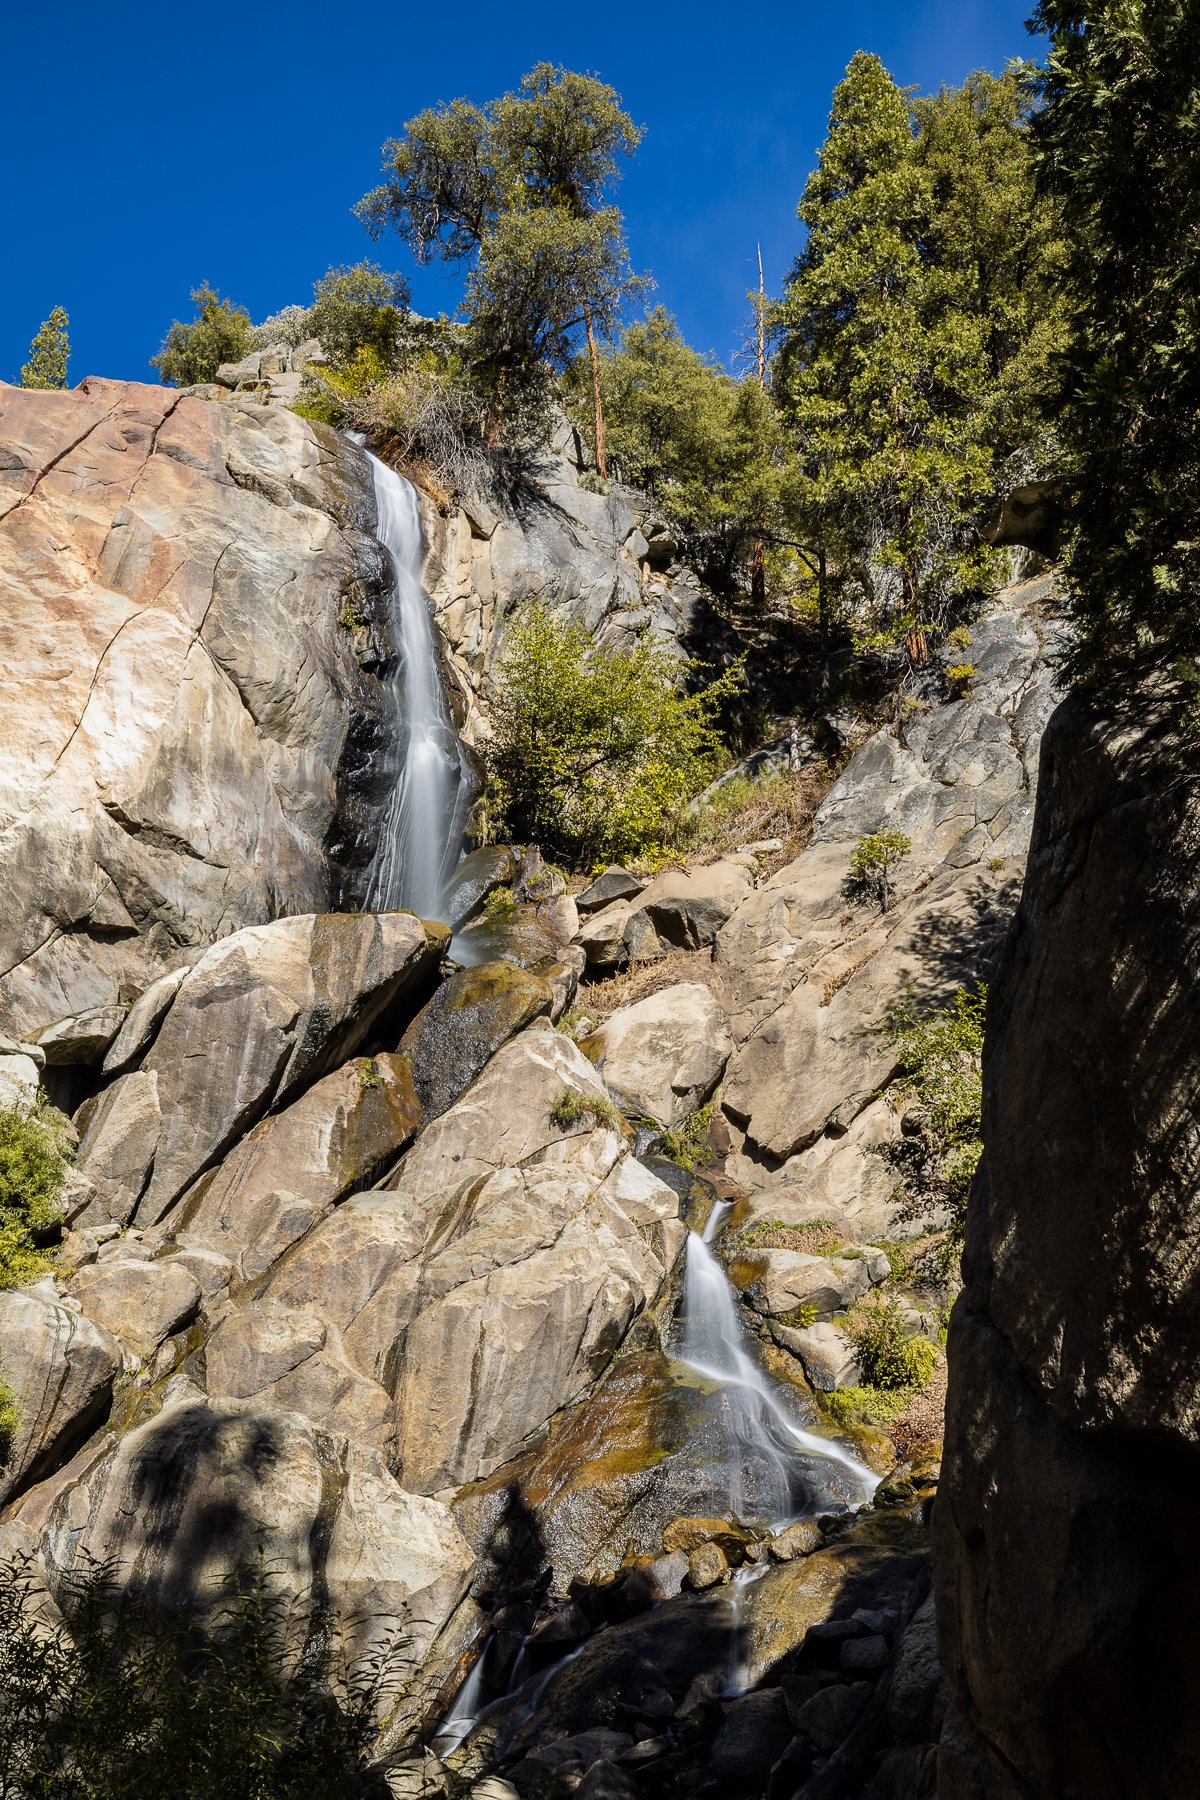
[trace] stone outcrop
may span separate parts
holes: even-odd
[[[342,621],[382,609],[379,548],[364,534],[375,519],[369,470],[357,450],[335,434],[277,407],[222,405],[164,388],[90,378],[71,391],[47,392],[0,386],[0,655],[7,677],[0,700],[0,850],[8,885],[0,936],[0,1030],[19,1015],[25,1034],[133,997],[193,947],[285,912],[321,911],[334,902],[341,880],[329,854],[336,821],[350,819],[370,788],[362,750],[370,742],[376,683],[360,662],[366,638]]]
[[[803,853],[744,899],[716,936],[714,957],[736,1042],[722,1091],[723,1107],[745,1138],[729,1170],[750,1187],[805,1189],[834,1187],[855,1195],[873,1178],[862,1166],[872,1142],[852,1152],[843,1141],[895,1073],[895,1056],[878,1027],[890,1010],[908,999],[919,1009],[944,1004],[956,986],[987,977],[1015,906],[1030,829],[1041,732],[1055,698],[1040,610],[1047,584],[1035,582],[1008,591],[972,629],[968,654],[976,669],[968,698],[937,703],[935,686],[900,727],[876,732],[851,759],[817,813],[812,839]],[[857,902],[846,890],[850,854],[858,838],[886,828],[905,832],[913,847],[897,874],[895,899],[886,914],[873,901]],[[875,1113],[875,1144],[896,1125]]]
[[[0,1502],[53,1469],[104,1420],[122,1364],[121,1349],[110,1332],[62,1303],[49,1278],[21,1291],[0,1292],[0,1373],[15,1397],[19,1417],[0,1476]]]
[[[1200,1130],[1195,1113],[1200,995],[1200,785],[1192,742],[1174,726],[1166,692],[1141,690],[1110,708],[1079,695],[1060,708],[1046,731],[1034,834],[1022,903],[990,1006],[985,1062],[985,1153],[969,1210],[964,1292],[951,1321],[947,1457],[936,1516],[938,1616],[953,1705],[943,1744],[938,1792],[947,1799],[1100,1800],[1190,1792],[1200,1760],[1200,1674],[1191,1644],[1199,1598],[1194,1541],[1200,1354],[1195,1258]]]
[[[692,982],[667,988],[612,1014],[581,1046],[601,1075],[606,1085],[626,1113],[651,1119],[662,1127],[675,1127],[711,1095],[723,1072],[733,1044],[726,1014],[710,988]]]
[[[270,1107],[279,1107],[359,1046],[382,1014],[435,967],[449,933],[403,912],[379,915],[310,915],[245,929],[215,944],[188,973],[177,992],[140,1067],[107,1087],[87,1119],[78,1161],[82,1172],[98,1184],[95,1211],[123,1223],[135,1214],[141,1225],[153,1224]]]

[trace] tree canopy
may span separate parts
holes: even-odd
[[[236,362],[248,355],[254,346],[254,331],[248,311],[223,298],[205,281],[190,293],[198,309],[197,316],[190,322],[173,321],[159,353],[150,359],[152,367],[157,368],[164,385],[187,386],[212,381],[222,363]]]
[[[1065,570],[1078,636],[1075,670],[1091,674],[1135,654],[1200,653],[1198,492],[1200,487],[1200,11],[1186,0],[1129,0],[1121,6],[1066,0],[1041,0],[1032,23],[1050,37],[1050,51],[1038,84],[1043,106],[1034,124],[1041,188],[1062,210],[1066,251],[1065,284],[1073,331],[1048,406],[1063,448],[1060,472],[1067,533]]]

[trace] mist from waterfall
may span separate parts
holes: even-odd
[[[872,1496],[878,1478],[842,1445],[799,1424],[788,1409],[780,1383],[774,1383],[752,1352],[732,1286],[709,1246],[729,1207],[715,1208],[704,1237],[689,1233],[680,1317],[679,1360],[723,1391],[726,1452],[723,1467],[713,1473],[728,1510],[745,1517],[763,1516],[764,1506],[776,1524],[795,1514],[805,1500],[858,1504]]]
[[[376,534],[389,559],[393,578],[390,623],[396,668],[383,687],[390,727],[386,757],[393,784],[369,872],[364,906],[369,910],[409,909],[424,917],[436,917],[440,895],[459,858],[471,796],[471,776],[446,701],[430,604],[420,581],[423,548],[419,506],[413,485],[367,450],[372,470],[378,517]]]

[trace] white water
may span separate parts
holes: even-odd
[[[839,1443],[802,1427],[791,1415],[774,1383],[750,1351],[734,1291],[708,1244],[718,1232],[727,1207],[715,1207],[703,1237],[691,1232],[687,1243],[679,1359],[697,1373],[722,1388],[727,1408],[725,1467],[715,1472],[728,1507],[733,1513],[760,1512],[765,1501],[777,1524],[795,1513],[795,1491],[825,1468],[843,1497],[858,1503],[870,1497],[879,1479]],[[747,1469],[755,1470],[755,1495],[751,1498],[747,1486]]]
[[[388,762],[394,783],[370,870],[365,903],[366,910],[410,909],[425,917],[435,916],[442,888],[457,863],[470,799],[470,779],[445,699],[430,605],[420,582],[422,535],[416,491],[406,479],[367,451],[372,469],[378,516],[377,535],[390,560],[394,579],[390,621],[397,666],[385,689],[390,724]]]

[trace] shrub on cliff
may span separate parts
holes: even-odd
[[[173,321],[159,354],[150,359],[151,366],[157,369],[164,385],[185,386],[212,381],[220,364],[239,361],[250,353],[255,343],[254,329],[247,310],[222,297],[206,281],[190,293],[199,310],[196,317],[188,322]]]
[[[742,681],[739,667],[694,694],[678,690],[679,665],[661,644],[645,635],[626,650],[597,646],[584,626],[533,603],[511,625],[495,675],[491,714],[494,736],[489,753],[488,804],[493,835],[539,844],[550,853],[578,865],[645,854],[660,847],[680,807],[715,774],[722,752],[715,721],[718,705]]]
[[[50,1264],[44,1247],[56,1234],[61,1221],[57,1206],[67,1167],[65,1122],[47,1106],[39,1106],[27,1115],[14,1108],[0,1108],[0,1288],[10,1288],[37,1278]]]
[[[297,1655],[286,1602],[259,1570],[231,1584],[223,1602],[205,1619],[163,1615],[136,1592],[119,1590],[110,1568],[95,1564],[69,1580],[60,1600],[65,1627],[42,1613],[27,1568],[11,1563],[0,1567],[0,1800],[155,1800],[166,1793],[194,1800],[323,1800],[329,1795],[386,1800],[387,1787],[368,1767],[377,1713],[390,1687],[390,1649],[345,1671],[337,1669],[325,1637],[308,1642]]]
[[[982,1060],[987,994],[985,983],[973,991],[960,987],[947,1006],[919,1017],[909,1003],[895,1009],[884,1027],[899,1062],[898,1089],[918,1102],[912,1122],[917,1129],[898,1146],[895,1156],[904,1173],[906,1187],[917,1209],[934,1199],[948,1206],[952,1216],[950,1253],[959,1242],[974,1173],[981,1155]]]
[[[403,309],[407,307],[409,296],[408,286],[400,275],[386,273],[368,260],[351,266],[331,267],[315,285],[315,298],[307,317],[308,335],[319,339],[324,353],[336,367],[346,366],[362,349],[372,352],[385,367],[395,359]]]

